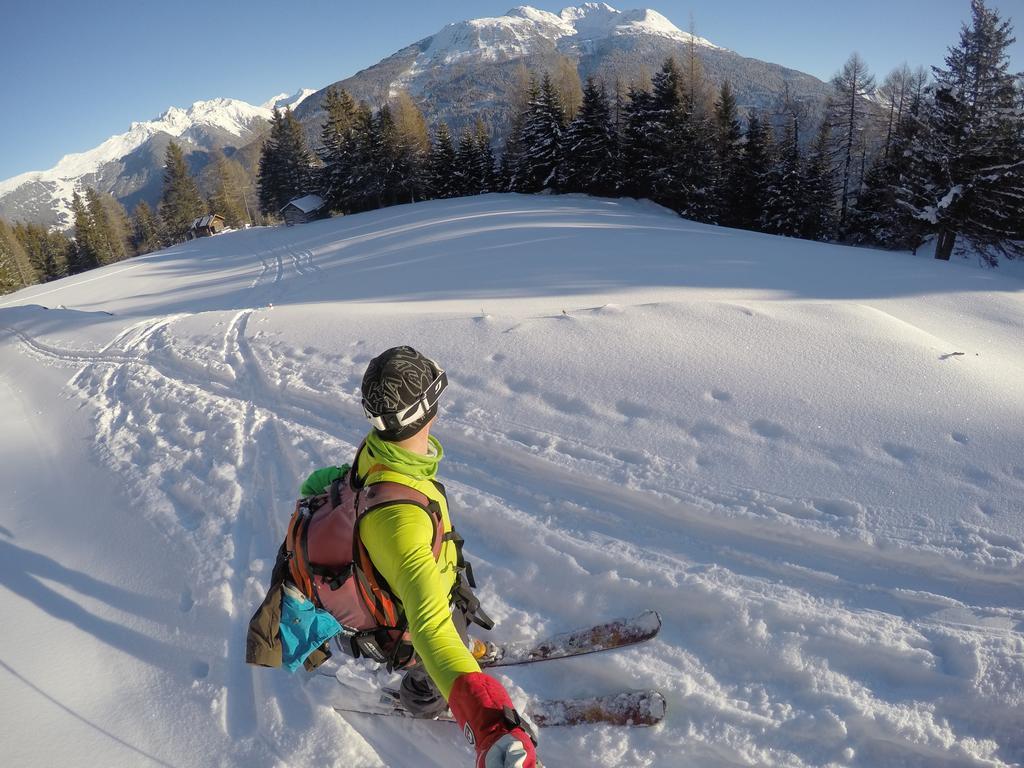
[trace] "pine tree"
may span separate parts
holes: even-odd
[[[354,131],[358,107],[348,92],[335,86],[328,89],[323,105],[326,115],[321,131],[321,147],[319,153],[322,164],[318,174],[318,187],[319,193],[331,210],[349,212],[348,201],[350,193],[348,186],[354,161]]]
[[[526,192],[538,192],[546,188],[553,188],[557,182],[557,174],[560,163],[560,145],[565,126],[563,107],[549,75],[545,74],[528,108],[522,136],[522,152],[516,190]]]
[[[810,154],[805,173],[805,197],[804,212],[800,233],[803,238],[815,240],[832,240],[835,233],[835,199],[836,189],[832,150],[831,125],[826,119],[821,124]]]
[[[805,180],[803,173],[803,162],[799,141],[799,120],[791,114],[785,125],[783,137],[779,145],[773,166],[769,174],[766,193],[767,197],[762,229],[770,233],[788,236],[798,236],[801,230],[806,202]]]
[[[736,226],[747,229],[757,230],[761,228],[768,200],[767,187],[773,163],[773,148],[769,128],[762,122],[757,110],[751,110],[749,115],[743,153],[738,176],[738,208],[736,212]]]
[[[258,181],[261,212],[275,216],[290,200],[307,194],[314,188],[311,155],[307,149],[301,125],[287,107],[283,113],[275,108],[272,119],[270,135],[264,144],[260,160]]]
[[[161,224],[152,209],[145,201],[141,201],[133,211],[133,245],[136,253],[141,254],[153,252],[163,247],[161,232]]]
[[[39,277],[32,265],[27,253],[11,227],[4,221],[0,219],[0,294],[12,292],[39,282]]]
[[[649,184],[647,195],[653,200],[672,207],[677,203],[677,181],[674,175],[675,168],[674,159],[678,142],[683,138],[677,135],[677,124],[682,120],[683,88],[682,74],[675,59],[670,57],[664,63],[660,71],[652,78],[652,92],[647,111],[641,160],[643,172]]]
[[[491,141],[491,137],[486,125],[479,116],[475,126],[474,139],[477,148],[476,155],[477,163],[474,174],[480,193],[486,193],[495,191],[499,188],[496,176],[495,159]]]
[[[620,136],[619,168],[620,188],[624,195],[637,198],[650,197],[653,184],[654,165],[652,160],[651,143],[652,124],[651,117],[654,110],[654,101],[651,92],[633,85],[629,88],[626,101],[623,107],[622,130]]]
[[[738,214],[741,204],[740,170],[742,155],[742,128],[740,124],[735,96],[728,80],[722,83],[719,97],[715,104],[715,146],[717,177],[715,181],[715,195],[718,223],[725,226],[736,226],[738,222]]]
[[[65,276],[67,273],[70,242],[64,234],[58,231],[48,231],[44,226],[37,224],[26,224],[18,223],[13,228],[13,233],[24,249],[35,272],[41,281],[46,282]]]
[[[431,151],[428,175],[430,188],[432,197],[440,199],[456,197],[460,194],[456,179],[456,152],[446,123],[442,122],[438,127]]]
[[[1000,254],[1010,259],[1024,254],[1024,247],[1016,240],[1020,235],[1021,202],[1024,198],[1024,146],[1018,76],[1009,72],[1008,47],[1014,42],[1011,23],[1003,20],[981,0],[972,0],[972,24],[962,27],[959,44],[949,49],[944,67],[932,67],[936,82],[921,130],[914,145],[913,193],[907,201],[918,219],[928,223],[937,235],[936,258],[949,260],[958,236],[963,236],[991,266],[997,265]]]
[[[76,190],[73,194],[71,207],[74,222],[75,240],[69,260],[69,274],[75,274],[99,266],[97,239],[94,234],[91,216],[85,202]]]
[[[172,140],[168,145],[165,156],[165,167],[163,177],[163,189],[159,209],[160,216],[164,224],[168,241],[173,244],[185,240],[193,222],[196,218],[203,215],[204,206],[195,181],[189,172],[180,146]]]
[[[376,204],[377,175],[379,171],[376,166],[375,155],[377,126],[370,105],[361,101],[357,106],[352,130],[350,146],[350,161],[347,178],[343,181],[346,191],[347,209],[356,212],[372,209]]]
[[[464,196],[480,194],[481,190],[479,175],[480,160],[479,153],[479,146],[472,132],[467,128],[462,135],[456,150],[454,186],[458,194]]]
[[[538,87],[536,79],[529,71],[521,59],[515,70],[512,85],[508,93],[509,113],[509,129],[506,135],[497,176],[498,189],[505,191],[518,191],[521,177],[522,141],[524,127],[530,104],[535,98]]]
[[[680,82],[679,101],[668,125],[669,135],[669,154],[666,160],[670,170],[671,186],[669,203],[681,216],[698,221],[713,222],[716,218],[715,182],[720,173],[714,151],[715,132],[710,116],[706,85],[696,48],[691,38],[690,50],[684,75]]]
[[[85,200],[90,223],[90,242],[97,262],[100,266],[112,263],[119,260],[115,242],[106,210],[103,206],[100,194],[95,188],[87,187],[85,191]]]
[[[371,189],[374,199],[374,207],[378,208],[398,202],[402,186],[402,171],[398,162],[398,150],[397,131],[392,112],[388,105],[384,105],[378,111],[372,123],[371,165],[377,170]]]
[[[831,125],[841,163],[841,187],[839,228],[841,233],[845,233],[851,195],[856,189],[854,182],[854,159],[862,140],[862,132],[865,128],[868,112],[868,97],[874,89],[874,78],[868,71],[866,64],[857,53],[853,53],[832,81],[836,97],[829,103],[829,110]]]
[[[590,76],[584,89],[582,103],[575,118],[570,124],[565,134],[560,188],[568,192],[581,192],[598,196],[612,196],[620,184],[617,175],[616,140],[611,120],[611,111],[605,91]]]
[[[130,240],[130,226],[123,206],[111,196],[100,193],[95,188],[86,188],[86,202],[92,226],[93,246],[99,264],[104,265],[123,260],[132,254]]]

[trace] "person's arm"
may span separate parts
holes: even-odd
[[[314,471],[301,486],[300,491],[300,496],[314,496],[324,493],[333,481],[342,477],[347,467],[324,467]]]
[[[418,507],[398,504],[373,511],[360,522],[360,537],[371,559],[403,606],[413,645],[427,672],[446,699],[457,677],[467,672],[479,672],[479,665],[460,637],[452,620],[448,592],[433,556],[431,542],[434,531],[430,518]]]
[[[459,726],[477,750],[476,768],[536,768],[534,741],[524,728],[504,687],[494,678],[480,671],[479,665],[459,636],[451,617],[447,591],[433,556],[431,542],[434,531],[430,519],[420,508],[400,504],[372,511],[360,522],[360,536],[373,563],[403,604],[413,645],[427,672],[449,704]]]

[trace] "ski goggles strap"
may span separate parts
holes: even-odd
[[[439,369],[439,373],[437,377],[413,404],[398,412],[382,413],[378,414],[373,411],[364,397],[361,402],[365,415],[373,427],[380,431],[397,430],[419,420],[429,412],[436,404],[448,384],[447,376],[444,370]]]

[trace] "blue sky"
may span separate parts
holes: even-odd
[[[325,85],[347,76],[456,20],[504,14],[516,0],[469,2],[463,0],[355,3],[333,0],[217,2],[126,0],[14,0],[4,9],[5,31],[0,37],[0,72],[5,116],[0,122],[0,180],[25,171],[51,168],[63,154],[87,150],[111,135],[125,131],[133,120],[150,120],[171,105],[186,106],[197,100],[226,96],[260,104],[275,93]],[[970,0],[859,0],[855,3],[824,3],[818,0],[631,0],[609,3],[617,8],[652,7],[686,30],[692,13],[698,34],[743,55],[778,63],[828,79],[853,50],[858,50],[878,77],[905,61],[912,66],[940,64],[947,46],[957,41],[961,22],[969,18]],[[989,4],[1015,20],[1020,41],[1012,48],[1012,66],[1024,71],[1024,0],[990,0]],[[556,12],[570,2],[537,2],[533,6]]]

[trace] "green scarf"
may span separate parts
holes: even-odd
[[[372,456],[377,460],[393,469],[416,479],[430,480],[435,477],[438,464],[443,456],[443,448],[437,439],[432,436],[428,438],[432,453],[428,455],[417,454],[390,442],[381,439],[375,430],[371,430],[366,439],[366,445]]]

